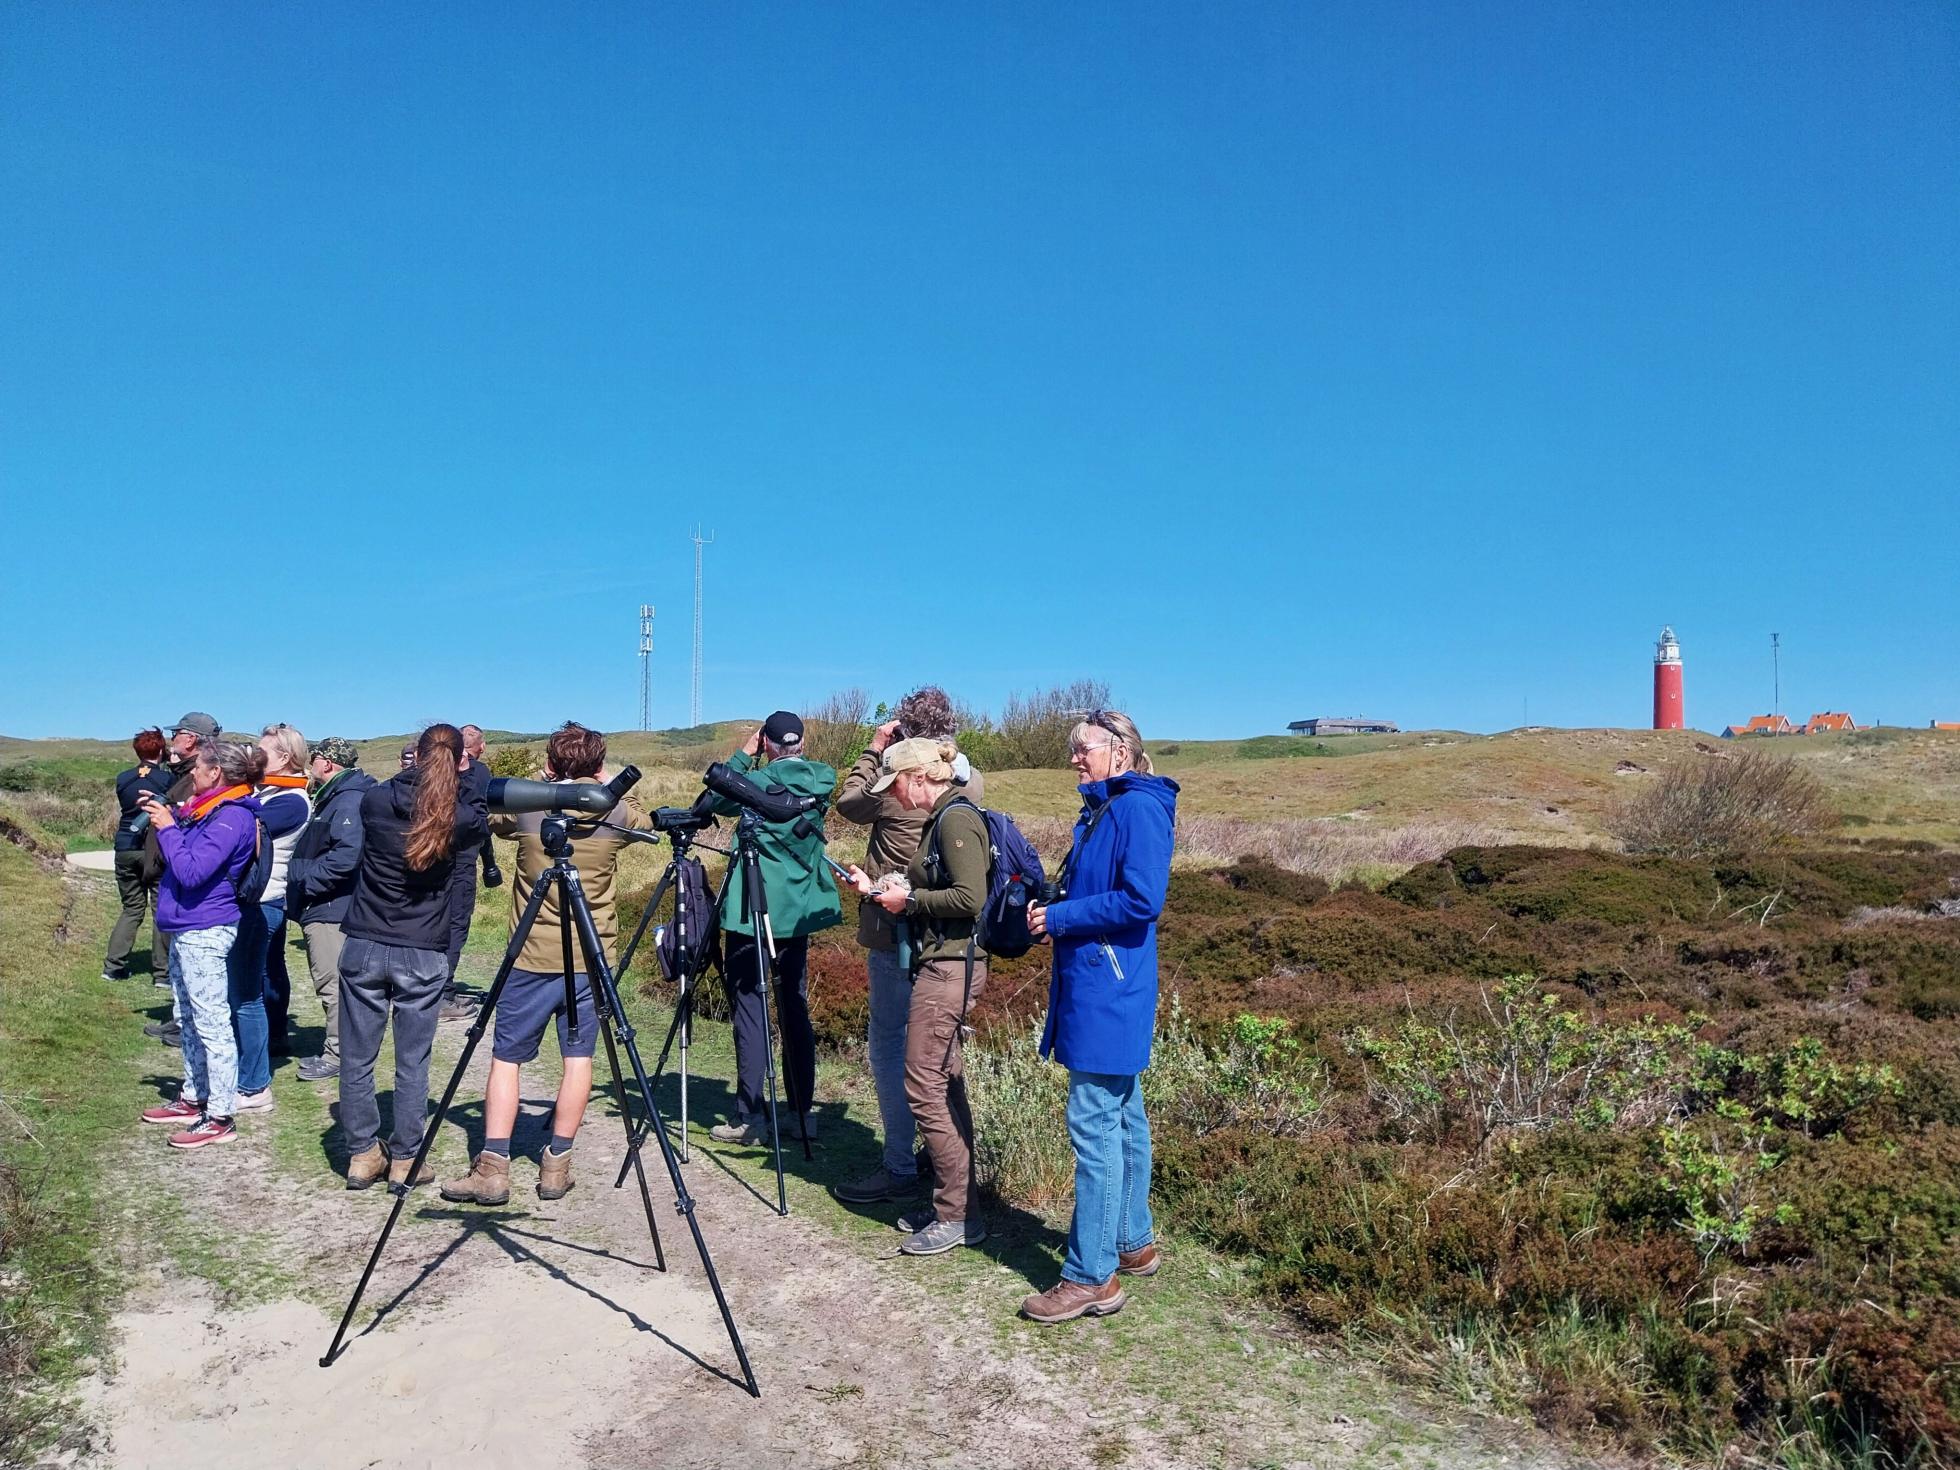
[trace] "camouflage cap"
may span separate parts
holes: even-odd
[[[357,767],[359,760],[358,750],[353,742],[341,737],[327,737],[313,743],[310,750],[311,757],[322,759],[342,767]]]

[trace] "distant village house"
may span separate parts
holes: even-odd
[[[1827,712],[1813,713],[1805,724],[1799,726],[1780,714],[1754,716],[1745,725],[1730,725],[1723,730],[1723,737],[1806,735],[1855,731],[1860,728],[1847,712]]]
[[[1357,718],[1315,718],[1291,722],[1287,727],[1289,732],[1299,735],[1321,736],[1351,734],[1388,734],[1401,733],[1395,722]]]

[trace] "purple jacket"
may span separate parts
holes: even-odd
[[[239,923],[240,914],[234,883],[256,853],[259,802],[252,796],[225,801],[196,823],[180,823],[160,830],[157,837],[165,865],[156,902],[156,928],[172,933]]]

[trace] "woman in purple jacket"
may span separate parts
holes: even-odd
[[[240,907],[236,885],[257,854],[259,817],[253,790],[264,771],[264,756],[257,749],[232,742],[205,742],[194,759],[191,798],[175,810],[153,796],[144,803],[157,833],[164,866],[156,908],[156,927],[171,935],[169,973],[181,1018],[184,1079],[178,1100],[144,1111],[143,1122],[180,1126],[167,1140],[173,1148],[192,1149],[233,1140],[237,1098],[237,1053],[232,1030],[227,959],[238,933]]]

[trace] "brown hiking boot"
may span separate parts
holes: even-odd
[[[1132,1251],[1119,1252],[1118,1274],[1142,1277],[1154,1276],[1161,1267],[1163,1258],[1161,1250],[1152,1242]]]
[[[425,1163],[420,1171],[413,1179],[409,1179],[409,1171],[414,1162],[413,1157],[390,1160],[388,1171],[390,1186],[406,1185],[410,1187],[428,1183],[435,1179],[434,1170]]]
[[[350,1157],[346,1177],[346,1187],[351,1190],[359,1190],[368,1188],[387,1173],[389,1162],[385,1149],[376,1141],[360,1152]]]
[[[1028,1297],[1021,1305],[1021,1313],[1034,1321],[1046,1324],[1068,1321],[1085,1315],[1102,1316],[1113,1314],[1125,1305],[1126,1295],[1117,1276],[1113,1275],[1099,1286],[1090,1286],[1065,1279],[1046,1292]]]
[[[571,1168],[571,1152],[569,1148],[562,1154],[557,1154],[547,1144],[540,1157],[540,1167],[536,1190],[542,1200],[555,1200],[563,1198],[573,1187]]]
[[[451,1201],[493,1206],[507,1203],[509,1196],[510,1159],[506,1156],[484,1152],[475,1157],[471,1171],[467,1175],[443,1182],[440,1188],[441,1198]]]

